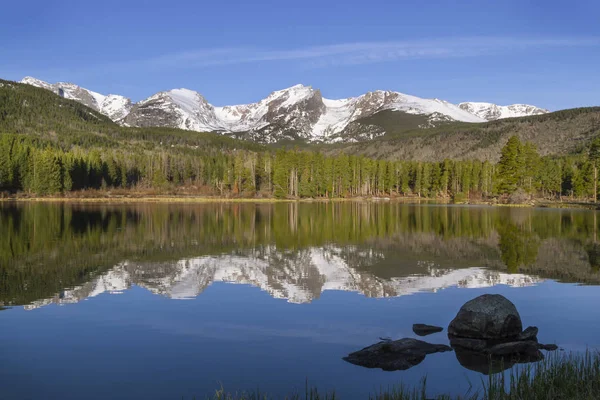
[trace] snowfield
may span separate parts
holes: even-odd
[[[160,92],[138,103],[135,108],[130,99],[117,95],[103,95],[67,82],[52,84],[27,76],[21,82],[63,94],[65,98],[76,100],[127,126],[135,126],[137,120],[128,116],[142,118],[145,126],[165,126],[195,131],[230,133],[267,131],[268,135],[261,139],[270,142],[277,141],[281,130],[298,132],[298,137],[313,141],[325,142],[343,140],[340,134],[353,122],[373,115],[381,111],[387,110],[427,116],[429,121],[421,127],[433,126],[441,121],[456,121],[479,123],[498,119],[541,114],[549,111],[531,105],[519,104],[500,106],[490,103],[468,102],[457,105],[438,99],[426,99],[393,91],[373,91],[357,97],[336,100],[323,98],[318,90],[308,86],[298,85],[274,92],[257,103],[217,107],[213,106],[198,92],[183,88]],[[158,118],[159,113],[171,118]],[[257,139],[260,135],[253,134]]]

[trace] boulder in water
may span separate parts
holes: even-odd
[[[521,334],[523,329],[520,316],[514,304],[501,295],[484,294],[464,304],[448,328],[448,334],[452,336],[477,339],[511,339],[516,338]]]
[[[557,345],[544,345],[537,342],[538,328],[532,326],[522,331],[522,322],[514,304],[501,295],[482,295],[468,302],[460,309],[457,315],[448,328],[448,336],[452,347],[460,364],[467,368],[486,374],[499,372],[510,367],[516,363],[525,363],[541,361],[544,357],[540,349],[551,351],[557,349]]]
[[[353,364],[368,368],[379,368],[387,371],[406,370],[422,362],[428,354],[450,351],[453,349],[448,346],[439,344],[432,344],[412,338],[406,338],[394,341],[384,341],[374,344],[363,349],[352,353],[342,359]]]

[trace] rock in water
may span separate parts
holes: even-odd
[[[448,336],[452,347],[460,364],[466,368],[486,374],[493,374],[509,368],[516,363],[525,363],[536,362],[545,358],[540,349],[551,351],[557,349],[557,345],[550,345],[538,344],[538,327],[529,327],[523,331],[520,316],[513,303],[499,295],[483,295],[468,302],[460,309],[457,315],[448,328]]]
[[[484,294],[464,304],[459,311],[457,315],[448,327],[448,335],[453,336],[466,338],[483,339],[505,339],[516,338],[522,331],[522,324],[520,316],[514,304],[501,295]]]
[[[418,335],[421,336],[426,336],[435,333],[442,332],[443,328],[441,327],[423,324],[414,324],[413,327],[413,332]]]
[[[350,354],[342,359],[350,363],[368,368],[379,368],[387,371],[406,370],[420,363],[425,359],[426,355],[440,352],[453,351],[449,346],[437,344],[432,344],[422,341],[410,338],[407,338],[394,341],[386,341],[380,342]]]
[[[538,329],[537,327],[530,326],[520,333],[517,339],[520,341],[532,340],[537,341]]]

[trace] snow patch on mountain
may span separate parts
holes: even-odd
[[[297,84],[289,88],[273,92],[265,99],[267,103],[275,102],[279,102],[278,105],[280,107],[286,108],[296,104],[308,98],[314,94],[314,92],[312,88],[305,86],[301,84]]]
[[[178,128],[199,131],[214,131],[229,133],[258,131],[267,128],[267,135],[277,134],[278,129],[296,130],[298,136],[311,141],[327,141],[333,136],[341,132],[352,122],[384,110],[401,111],[411,114],[430,115],[443,115],[443,118],[432,119],[432,123],[443,120],[471,122],[484,122],[486,121],[450,103],[436,99],[424,99],[396,92],[382,91],[371,92],[355,98],[336,100],[322,98],[319,91],[305,85],[296,85],[290,88],[273,92],[266,98],[256,103],[230,106],[216,107],[207,102],[205,98],[197,92],[186,89],[176,89],[157,94],[139,103],[125,122],[131,125],[146,125],[146,121],[153,118],[160,123],[170,124]],[[158,116],[160,110],[177,115],[173,121]],[[271,137],[267,136],[263,141],[271,141]],[[342,140],[338,135],[332,141]]]
[[[247,134],[246,138],[267,143],[275,142],[284,139],[301,139],[320,142],[352,141],[370,139],[386,133],[376,126],[355,126],[351,130],[359,130],[349,136],[347,129],[354,122],[374,115],[382,111],[392,111],[425,116],[426,120],[419,127],[424,128],[436,126],[445,122],[456,121],[479,123],[497,119],[542,114],[549,111],[531,105],[519,104],[500,106],[491,103],[469,102],[456,105],[440,99],[427,99],[392,91],[373,91],[357,97],[335,100],[323,98],[319,90],[299,84],[286,89],[276,91],[256,103],[217,107],[213,106],[198,92],[183,88],[160,92],[134,105],[126,97],[115,95],[103,95],[70,83],[52,84],[28,76],[20,82],[50,90],[67,98],[78,101],[106,115],[125,126],[153,127],[158,126],[205,132],[219,132],[223,134]]]
[[[313,128],[313,133],[316,138],[325,139],[344,130],[350,123],[385,110],[396,111],[419,115],[432,115],[440,114],[445,116],[444,121],[459,121],[475,123],[482,123],[483,119],[466,111],[451,103],[437,99],[425,99],[401,93],[388,91],[374,91],[358,97],[339,100],[322,99],[327,109]]]
[[[505,106],[500,106],[495,104],[483,102],[465,102],[458,105],[460,108],[472,114],[489,121],[500,119],[520,117],[544,114],[549,112],[549,110],[526,104],[516,104]]]
[[[132,107],[131,101],[127,98],[122,96],[109,94],[109,95],[104,97],[104,99],[99,103],[100,105],[99,112],[109,117],[112,121],[117,121],[123,118],[128,114]]]
[[[60,82],[53,84],[48,83],[32,77],[26,77],[21,80],[21,83],[27,84],[49,90],[68,99],[75,100],[107,116],[114,121],[124,118],[130,111],[132,107],[131,100],[123,96],[111,94],[105,95],[86,89],[71,83],[64,82]]]

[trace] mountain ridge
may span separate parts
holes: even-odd
[[[398,92],[378,90],[355,97],[335,100],[324,98],[319,90],[301,84],[273,92],[263,99],[255,103],[217,107],[208,102],[199,92],[183,88],[159,92],[135,104],[128,98],[117,95],[103,95],[70,83],[61,82],[52,84],[28,76],[20,82],[53,91],[63,97],[73,99],[104,114],[122,125],[134,127],[169,127],[201,132],[213,132],[264,143],[273,143],[285,140],[298,140],[327,143],[371,140],[387,133],[381,130],[352,129],[353,124],[383,111],[392,111],[398,120],[413,120],[415,128],[434,127],[444,123],[456,121],[472,123],[480,123],[502,118],[543,114],[549,111],[535,106],[525,105],[498,106],[491,103],[461,103],[457,105],[438,99],[425,99]]]
[[[75,84],[66,82],[59,82],[51,84],[29,76],[22,79],[19,83],[23,83],[49,90],[64,98],[75,100],[109,117],[114,121],[124,118],[130,111],[132,107],[132,101],[124,96],[112,94],[104,95],[79,86]]]
[[[490,121],[501,119],[525,116],[539,115],[549,113],[549,110],[539,108],[535,106],[524,104],[515,104],[504,106],[497,105],[492,103],[482,102],[464,102],[457,104],[460,108],[473,114]]]

